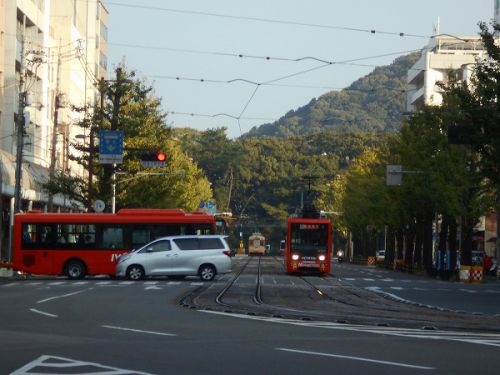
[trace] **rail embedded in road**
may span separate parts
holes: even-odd
[[[477,331],[500,332],[500,317],[484,315],[480,316],[407,303],[365,288],[356,287],[333,276],[287,275],[284,271],[281,258],[271,257],[238,258],[234,263],[235,274],[226,282],[216,282],[198,289],[183,299],[182,303],[189,307],[250,315],[277,316],[291,319],[323,321],[330,322],[412,328],[431,328]]]

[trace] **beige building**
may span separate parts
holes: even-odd
[[[84,114],[73,110],[73,106],[93,105],[99,98],[95,83],[102,77],[106,78],[107,56],[108,12],[100,0],[0,0],[0,148],[2,200],[4,214],[13,210],[17,140],[16,116],[19,111],[21,81],[24,112],[24,140],[22,150],[22,166],[21,193],[23,209],[45,209],[49,197],[40,191],[37,182],[46,180],[53,159],[57,170],[84,177],[83,168],[68,159],[71,143],[84,141],[81,128],[75,125]],[[67,206],[64,197],[56,196],[54,202],[60,208]],[[54,127],[56,98],[60,99],[57,114],[57,126]]]
[[[450,71],[457,73],[460,78],[466,80],[470,79],[471,68],[475,63],[477,57],[485,54],[479,37],[457,37],[441,35],[431,38],[429,43],[423,50],[420,58],[412,67],[408,73],[407,110],[414,111],[423,105],[440,105],[442,100],[437,83],[446,81]]]

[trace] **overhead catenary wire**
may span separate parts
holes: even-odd
[[[401,37],[429,38],[433,35],[416,34],[401,32],[378,30],[371,28],[364,28],[343,26],[322,24],[293,21],[258,17],[240,16],[228,14],[180,9],[162,7],[133,4],[127,4],[111,1],[107,1],[105,5],[110,6],[124,7],[155,11],[160,11],[172,13],[194,15],[221,18],[242,20],[255,22],[297,26],[304,27],[326,29],[365,33],[373,35],[377,34]]]

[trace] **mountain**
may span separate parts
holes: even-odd
[[[407,72],[420,56],[417,52],[396,59],[392,64],[375,68],[372,72],[354,82],[347,88],[340,91],[332,91],[312,100],[306,105],[291,111],[277,121],[252,128],[244,137],[276,136],[283,138],[296,135],[309,135],[324,131],[345,132],[394,132],[399,129],[402,115],[405,111],[407,82]]]

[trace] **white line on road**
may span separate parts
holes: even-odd
[[[198,310],[201,312],[243,319],[263,321],[272,323],[296,325],[296,326],[326,329],[334,329],[346,331],[363,332],[367,333],[387,335],[420,339],[447,340],[500,347],[500,334],[494,334],[467,332],[439,331],[426,331],[417,329],[390,327],[364,326],[360,325],[353,325],[341,323],[321,322],[306,322],[297,320],[277,318],[252,316],[230,313],[202,310]]]
[[[105,325],[102,325],[103,329],[104,328],[127,331],[139,333],[143,333],[156,335],[167,336],[178,336],[175,334],[160,332],[150,331],[135,329],[121,327]]]
[[[435,367],[421,366],[408,364],[404,363],[378,360],[360,357],[349,356],[334,354],[317,352],[298,350],[294,349],[280,348],[276,348],[276,350],[295,353],[313,355],[320,356],[337,358],[354,360],[359,361],[375,363],[388,365],[402,367],[418,369],[427,370],[435,370]]]
[[[56,318],[58,317],[58,315],[52,314],[35,309],[32,308],[29,310],[35,313],[51,317]]]
[[[36,302],[38,303],[38,304],[53,300],[67,297],[72,296],[83,292],[86,290],[82,290],[80,291],[74,292],[59,296],[50,297]]]

